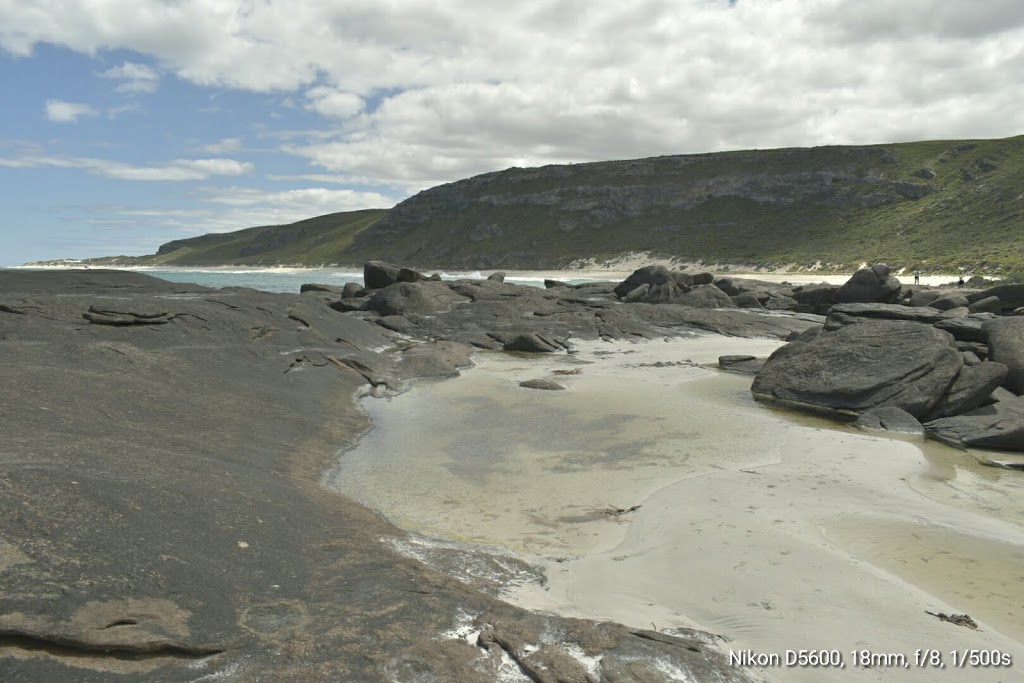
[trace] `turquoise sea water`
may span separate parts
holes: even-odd
[[[363,283],[362,271],[330,269],[245,269],[137,268],[133,270],[174,282],[192,283],[213,288],[236,287],[246,287],[265,291],[283,293],[298,293],[302,284],[314,283],[341,286],[349,282]],[[506,276],[506,282],[543,288],[545,278],[538,276]],[[441,272],[444,280],[464,279],[483,279],[486,275],[479,272]],[[605,281],[592,278],[559,278],[566,283],[575,284]]]

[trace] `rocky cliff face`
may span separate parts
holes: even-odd
[[[1000,194],[1004,184],[991,179],[1016,175],[1022,140],[1018,139],[972,143],[917,143],[874,146],[731,152],[525,169],[514,168],[432,188],[399,204],[375,225],[357,236],[351,251],[364,255],[415,261],[420,264],[477,267],[555,267],[579,256],[607,257],[631,251],[653,251],[686,259],[721,260],[815,260],[824,256],[838,261],[871,260],[880,244],[902,253],[888,261],[929,258],[921,237],[930,232],[933,219],[945,209]],[[997,156],[1012,158],[1009,173]]]

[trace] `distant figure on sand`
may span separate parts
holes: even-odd
[[[962,289],[964,286],[965,282],[963,276],[964,275],[960,275],[957,285],[957,289]]]
[[[921,272],[920,270],[915,270],[914,272],[913,270],[914,280],[914,284],[916,285],[920,284],[920,280]]]

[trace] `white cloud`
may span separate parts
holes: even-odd
[[[236,137],[224,138],[215,143],[205,145],[200,148],[204,153],[215,154],[225,154],[237,152],[243,150],[243,144],[241,139]]]
[[[76,103],[52,99],[46,101],[45,108],[45,114],[47,119],[53,122],[62,123],[72,123],[82,116],[95,116],[98,112],[90,105],[83,103]]]
[[[160,165],[144,166],[133,165],[111,160],[86,157],[32,155],[23,155],[15,157],[0,157],[0,167],[15,168],[57,168],[82,169],[111,178],[126,180],[159,181],[185,181],[202,180],[215,176],[237,176],[252,172],[255,168],[252,163],[220,158],[208,159],[178,159]]]
[[[146,65],[132,62],[125,62],[119,66],[111,68],[99,74],[103,78],[123,81],[114,89],[118,92],[125,93],[154,93],[158,87],[159,75],[155,69]]]
[[[362,98],[352,93],[339,91],[323,86],[310,89],[305,93],[308,101],[307,107],[325,116],[343,119],[349,118],[359,113],[364,107],[364,102]]]
[[[196,84],[271,93],[283,107],[298,103],[331,119],[323,132],[290,140],[286,149],[335,175],[413,189],[501,167],[743,148],[867,143],[914,139],[1009,136],[1024,131],[1024,90],[1017,83],[1024,64],[1024,3],[1014,0],[968,3],[961,0],[785,0],[638,0],[626,3],[534,0],[498,4],[467,0],[347,0],[343,3],[196,1],[79,0],[73,3],[0,1],[0,47],[25,55],[41,40],[86,53],[125,48]],[[148,83],[134,62],[125,62],[114,76],[128,83]]]

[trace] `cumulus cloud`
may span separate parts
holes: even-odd
[[[158,87],[159,75],[156,70],[149,66],[142,64],[130,62],[125,62],[119,66],[111,68],[99,74],[102,78],[122,81],[115,88],[116,92],[127,93],[154,93]]]
[[[244,148],[241,138],[235,137],[228,138],[224,138],[215,143],[204,145],[199,149],[205,153],[214,154],[226,154],[240,151]]]
[[[308,101],[307,107],[325,116],[343,119],[349,118],[360,112],[364,106],[364,102],[362,98],[352,93],[339,91],[324,86],[320,86],[308,90],[305,94]]]
[[[112,160],[84,157],[32,155],[23,155],[14,157],[0,157],[0,167],[15,168],[57,168],[82,169],[111,178],[126,180],[157,181],[187,181],[202,180],[215,176],[238,176],[254,171],[254,164],[225,158],[199,159],[178,159],[163,164],[147,166],[132,165]]]
[[[961,0],[789,0],[785,2],[710,0],[640,0],[628,3],[534,0],[498,4],[467,0],[348,0],[344,3],[297,3],[284,0],[152,3],[129,0],[80,0],[74,3],[0,2],[0,46],[14,54],[30,54],[35,43],[50,42],[89,54],[107,48],[132,49],[177,76],[203,86],[274,93],[283,102],[298,103],[326,117],[323,131],[293,137],[283,149],[332,174],[410,190],[501,167],[743,148],[867,143],[917,139],[1009,136],[1024,130],[1024,103],[1017,80],[1024,64],[1024,3],[1014,0],[966,3]],[[147,82],[125,63],[116,77],[126,84]]]
[[[68,102],[61,100],[52,99],[46,101],[45,108],[45,114],[47,119],[53,122],[62,123],[72,123],[82,116],[94,116],[99,112],[90,105],[83,103]]]

